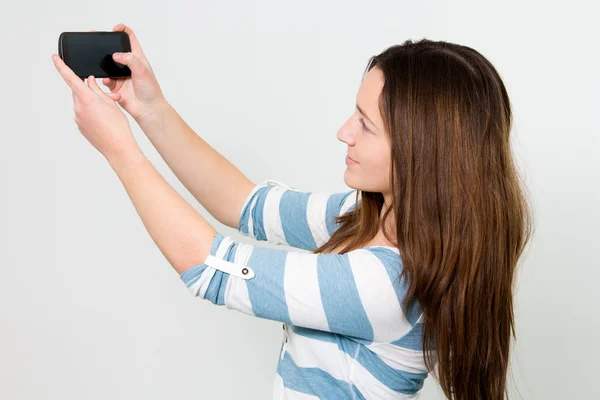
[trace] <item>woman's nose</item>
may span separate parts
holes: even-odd
[[[348,144],[349,145],[354,145],[354,133],[351,125],[348,120],[338,131],[336,137],[337,135],[338,141],[339,140]]]

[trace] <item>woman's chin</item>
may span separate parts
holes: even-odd
[[[356,186],[356,178],[352,172],[347,167],[344,173],[344,181],[347,186],[351,188],[355,188]]]

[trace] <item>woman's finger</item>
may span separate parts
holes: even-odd
[[[121,94],[117,92],[118,93],[106,93],[111,99],[115,101],[119,101],[121,98]]]
[[[101,95],[101,89],[99,89],[96,83],[95,78],[93,75],[91,75],[87,77],[86,83],[89,88],[94,92],[99,95]]]
[[[124,79],[116,78],[104,78],[102,82],[106,86],[113,92],[118,91],[121,87],[124,81]]]
[[[112,101],[113,99],[109,96],[98,86],[94,76],[90,75],[87,79],[87,83],[90,88],[90,89],[103,98],[103,100],[108,101],[108,100]]]
[[[102,82],[102,83],[112,91],[115,91],[117,81],[114,79],[108,78],[104,78]]]

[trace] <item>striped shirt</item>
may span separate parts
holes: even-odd
[[[283,323],[284,335],[274,381],[273,399],[417,399],[428,372],[424,364],[421,338],[422,330],[422,311],[416,299],[406,311],[400,306],[407,284],[399,279],[401,259],[397,248],[385,246],[369,246],[342,254],[315,254],[311,253],[327,241],[338,226],[333,218],[353,209],[356,199],[356,190],[338,193],[302,192],[273,180],[267,180],[254,187],[242,208],[238,229],[244,235],[257,240],[294,247],[300,251],[272,249],[235,241],[218,232],[205,262],[190,268],[180,276],[193,295],[250,315]]]

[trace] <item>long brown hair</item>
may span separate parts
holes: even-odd
[[[375,66],[383,72],[384,83],[379,100],[379,108],[391,145],[392,204],[382,215],[383,194],[357,190],[355,208],[335,220],[340,226],[328,241],[313,253],[326,253],[344,244],[341,253],[364,247],[381,229],[389,242],[397,244],[402,260],[401,279],[409,283],[403,305],[405,310],[415,297],[423,311],[423,347],[425,364],[437,379],[445,395],[450,399],[503,399],[506,392],[511,336],[516,339],[513,308],[513,282],[518,261],[533,233],[532,217],[524,185],[519,178],[510,148],[511,110],[508,94],[498,73],[489,61],[473,48],[446,42],[423,39],[392,46],[370,59],[365,74]],[[393,211],[395,235],[387,230],[385,221]],[[438,362],[436,375],[434,356]]]

